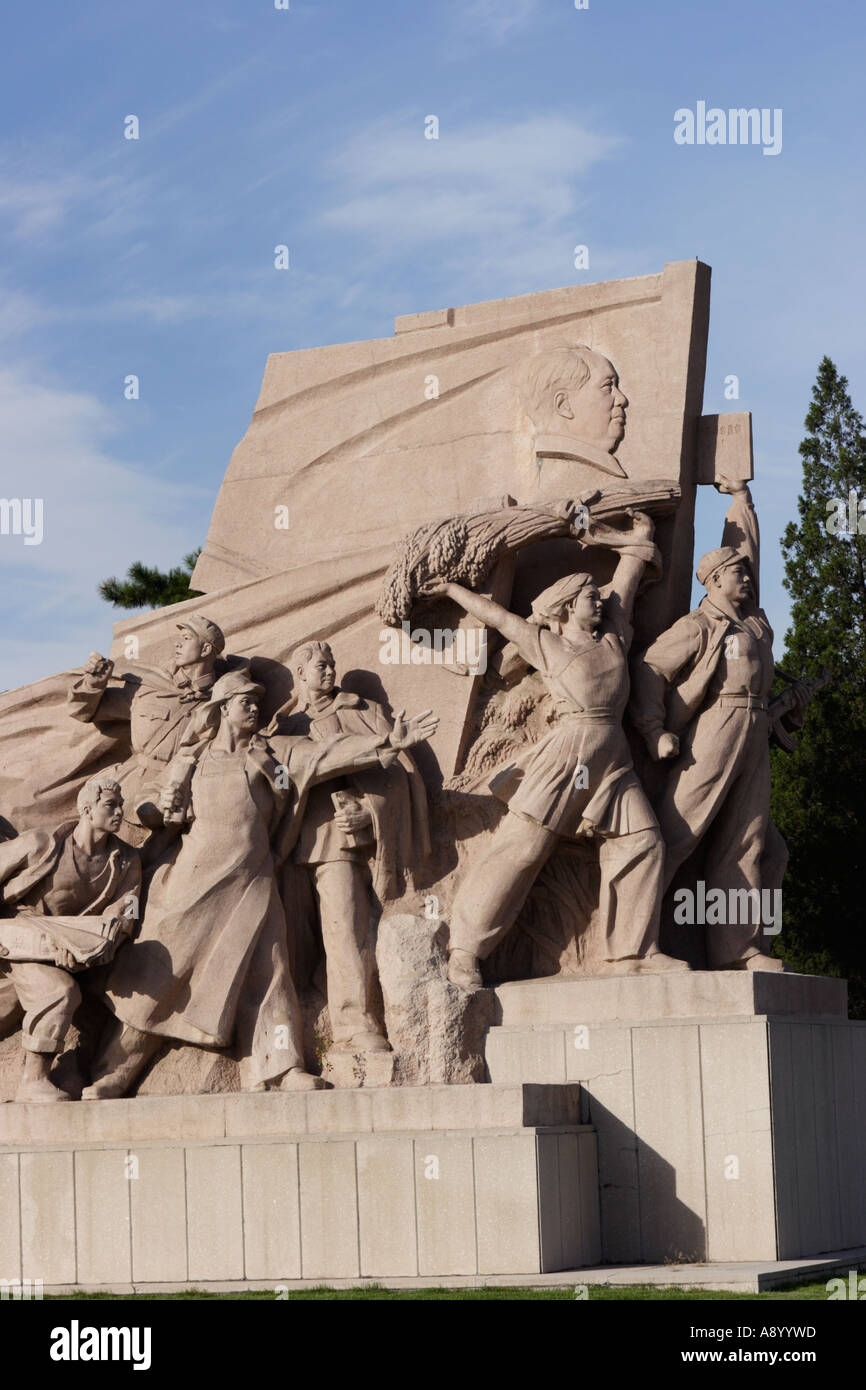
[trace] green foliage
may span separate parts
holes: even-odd
[[[788,844],[791,859],[784,887],[782,954],[797,970],[846,976],[850,983],[852,1016],[866,1018],[866,933],[863,929],[864,843],[866,804],[866,534],[829,532],[828,505],[832,499],[866,498],[866,437],[862,418],[852,405],[845,380],[827,356],[821,362],[805,424],[808,432],[800,447],[804,473],[797,520],[788,524],[782,540],[786,587],[792,598],[792,625],[786,636],[782,666],[796,676],[812,676],[827,668],[833,679],[808,708],[805,728],[792,755],[773,749],[773,818]]]
[[[190,588],[190,579],[201,550],[200,548],[184,557],[183,565],[173,568],[167,573],[135,561],[128,570],[126,580],[110,578],[98,585],[101,597],[117,607],[129,609],[148,608],[155,609],[200,596],[201,592]]]

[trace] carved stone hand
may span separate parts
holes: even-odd
[[[408,748],[433,736],[438,728],[439,720],[430,709],[408,719],[405,718],[405,710],[401,710],[395,715],[394,724],[389,739],[389,745],[393,748]]]
[[[96,652],[92,652],[83,667],[83,671],[86,683],[92,690],[104,689],[114,669],[113,661]]]

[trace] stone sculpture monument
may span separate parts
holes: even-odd
[[[111,655],[0,697],[0,1022],[0,1099],[22,1101],[0,1109],[0,1230],[15,1228],[22,1264],[39,1249],[61,1285],[121,1281],[530,1273],[608,1260],[792,1258],[866,1241],[866,1215],[851,1206],[866,1130],[853,1098],[866,1070],[864,1032],[845,1018],[844,982],[792,975],[770,951],[784,916],[680,927],[672,898],[705,890],[737,903],[780,889],[786,853],[769,819],[769,737],[790,738],[818,684],[795,680],[775,698],[772,634],[758,602],[759,562],[749,416],[701,416],[710,270],[684,261],[656,275],[402,317],[393,338],[272,355],[250,428],[231,459],[192,584],[207,596],[117,623]],[[707,597],[690,613],[695,491],[711,484],[732,498],[720,547],[696,565]],[[111,1166],[136,1138],[146,1145],[146,1179],[131,1192]],[[808,1168],[821,1124],[836,1137],[832,1189]],[[835,1095],[834,1115],[801,1111],[803,1075],[813,1095]],[[723,1157],[742,1155],[740,1184],[720,1181]],[[110,1214],[130,1231],[119,1252],[106,1235]],[[54,1227],[76,1230],[71,1256]]]

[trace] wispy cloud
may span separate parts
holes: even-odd
[[[487,122],[453,128],[443,119],[437,140],[427,140],[417,115],[397,118],[371,126],[353,138],[332,161],[329,173],[339,192],[319,217],[323,225],[369,239],[388,257],[424,246],[437,246],[441,263],[452,268],[516,261],[522,268],[535,261],[537,271],[554,273],[554,283],[562,283],[561,267],[570,264],[569,250],[577,230],[576,215],[588,197],[587,175],[598,163],[613,156],[625,142],[614,134],[595,131],[564,115],[541,114],[517,121]]]
[[[18,240],[33,241],[53,233],[59,228],[72,226],[76,232],[120,238],[151,224],[160,211],[184,214],[187,227],[196,201],[183,183],[173,186],[172,167],[177,158],[177,132],[195,125],[195,118],[249,80],[261,66],[262,59],[250,57],[186,95],[181,102],[161,110],[135,112],[141,120],[141,142],[124,139],[122,119],[118,117],[114,133],[83,154],[62,137],[43,144],[39,153],[40,166],[34,172],[31,157],[23,158],[15,145],[8,144],[0,150],[0,228]],[[161,139],[168,154],[158,177],[138,172],[138,150],[152,150]]]
[[[62,234],[67,255],[73,248],[90,247],[94,236],[121,241],[152,225],[168,195],[157,179],[125,170],[98,172],[82,168],[70,171],[59,166],[70,157],[59,150],[43,155],[43,168],[36,173],[23,169],[6,149],[0,155],[0,234],[6,237],[11,248],[16,245],[28,250],[34,245],[52,240]]]
[[[134,558],[168,567],[190,548],[197,532],[193,518],[208,511],[208,501],[199,490],[121,461],[111,447],[121,428],[117,416],[90,393],[71,391],[54,384],[33,365],[0,366],[0,434],[4,449],[3,496],[43,500],[44,532],[41,545],[25,545],[22,535],[0,534],[0,559],[4,574],[4,611],[20,633],[51,631],[50,660],[38,660],[38,643],[33,646],[34,666],[23,670],[18,663],[28,642],[16,652],[4,642],[0,655],[0,688],[9,688],[48,673],[58,662],[57,634],[67,628],[79,630],[87,620],[109,640],[113,615],[96,594],[97,584],[111,573],[124,573]],[[78,659],[70,643],[65,662]]]
[[[29,241],[55,231],[66,219],[73,208],[107,195],[112,181],[106,178],[94,179],[75,173],[61,173],[34,178],[15,174],[7,167],[0,175],[0,220],[12,236]]]
[[[14,289],[0,286],[0,343],[10,342],[20,339],[26,334],[36,331],[55,321],[58,316],[56,311],[46,307],[30,294]]]
[[[464,32],[489,35],[501,43],[526,27],[540,12],[540,0],[470,0],[459,5],[458,25]]]

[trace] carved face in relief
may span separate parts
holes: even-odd
[[[121,827],[123,802],[120,791],[102,790],[98,800],[90,803],[85,809],[84,814],[88,815],[95,830],[115,833]]]
[[[574,432],[577,438],[613,453],[625,434],[627,398],[619,388],[618,376],[612,364],[600,354],[592,353],[590,357],[590,371],[588,379],[575,389],[560,388],[555,392],[554,405],[559,417],[569,423],[567,431]]]
[[[222,719],[235,731],[241,733],[255,732],[258,726],[259,708],[257,696],[250,692],[242,692],[231,697],[221,705]]]
[[[537,452],[578,456],[588,448],[595,455],[613,454],[625,434],[628,399],[620,389],[617,371],[607,358],[584,345],[550,349],[531,358],[522,371],[521,390],[525,406],[535,427]]]
[[[567,639],[570,632],[593,633],[601,626],[603,615],[603,604],[599,590],[595,584],[590,584],[583,587],[570,605],[566,620],[562,626],[562,635]]]
[[[297,673],[310,695],[328,694],[333,690],[336,678],[334,665],[322,651],[316,651],[305,665]]]
[[[177,667],[182,668],[204,662],[215,654],[211,643],[201,638],[192,628],[184,627],[179,630],[175,643],[175,658]]]
[[[752,594],[751,576],[746,565],[740,561],[736,561],[713,573],[711,577],[710,597],[717,596],[727,600],[736,607],[748,602]]]

